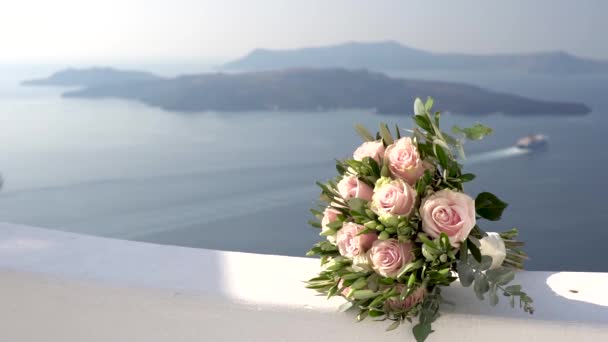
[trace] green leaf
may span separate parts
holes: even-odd
[[[448,169],[449,165],[449,158],[447,154],[444,149],[440,146],[436,144],[434,146],[434,151],[437,158],[439,162],[443,169]]]
[[[408,263],[398,275],[397,278],[399,278],[406,274],[407,273],[420,268],[424,263],[425,262],[421,259],[416,260],[418,261]]]
[[[379,295],[380,294],[370,290],[356,290],[358,291],[354,291],[353,296],[356,299],[366,299],[373,298]]]
[[[396,136],[398,140],[399,139],[401,138],[401,134],[399,126],[396,124],[395,125]]]
[[[486,273],[487,277],[493,282],[500,286],[505,285],[509,283],[513,280],[515,276],[515,272],[511,269],[505,268],[496,268],[498,269],[488,270]]]
[[[416,277],[415,273],[411,273],[408,279],[407,286],[410,290],[412,288],[415,283],[416,279]]]
[[[492,258],[489,256],[482,255],[481,261],[479,264],[479,269],[483,271],[488,270],[491,266],[492,262]]]
[[[425,170],[424,175],[418,180],[416,184],[416,188],[417,194],[422,198],[424,194],[427,186],[431,183],[432,180],[432,176],[429,170]]]
[[[430,133],[433,133],[432,126],[429,119],[425,116],[421,115],[415,115],[413,118],[413,119],[418,126]]]
[[[481,253],[479,249],[475,243],[469,238],[467,241],[467,246],[471,252],[471,253],[476,261],[480,263],[482,262],[482,258]]]
[[[385,312],[377,310],[369,310],[369,316],[373,318],[380,317],[385,315]]]
[[[365,200],[358,198],[351,198],[347,203],[349,207],[353,210],[358,212],[362,212],[366,207],[367,200],[366,202]]]
[[[378,307],[384,304],[385,299],[384,296],[379,296],[372,300],[372,302],[367,306],[370,308]]]
[[[431,327],[431,323],[419,323],[413,327],[413,333],[415,338],[417,342],[422,342],[426,340],[426,339],[433,331]]]
[[[468,182],[473,180],[477,177],[473,174],[471,173],[467,173],[462,175],[461,174],[460,178],[462,182]]]
[[[512,285],[505,288],[505,292],[511,295],[518,295],[521,291],[522,286],[520,285]]]
[[[475,123],[472,127],[465,128],[461,128],[457,126],[453,126],[452,131],[453,133],[458,134],[464,135],[467,139],[472,140],[480,140],[489,135],[494,131],[490,128],[479,123]]]
[[[478,215],[482,217],[491,221],[496,221],[500,219],[504,210],[508,205],[508,204],[500,200],[498,197],[491,193],[487,192],[482,192],[476,197],[475,202],[476,211]]]
[[[360,273],[348,273],[341,276],[342,279],[345,280],[350,280],[359,278],[366,275],[366,273],[362,273],[358,272]]]
[[[484,294],[489,291],[490,287],[489,283],[486,278],[482,275],[481,276],[477,276],[474,282],[474,290],[477,296],[480,300],[484,299],[483,293]]]
[[[345,312],[352,308],[354,306],[353,302],[348,301],[339,306],[338,311],[341,312]]]
[[[389,234],[385,231],[383,231],[378,235],[378,239],[381,240],[388,240],[390,238]]]
[[[398,321],[395,321],[387,327],[386,331],[390,331],[394,330],[400,326],[401,322],[402,321],[396,320]]]
[[[335,234],[336,234],[337,231],[332,229],[326,229],[328,230],[323,231],[318,235],[323,236],[331,236]]]
[[[424,115],[426,111],[425,112],[425,107],[421,99],[420,98],[416,98],[414,104],[414,113],[417,115]]]
[[[427,100],[424,106],[426,111],[429,112],[430,112],[432,108],[434,103],[434,99],[430,97],[427,97]]]
[[[326,226],[331,229],[337,229],[342,227],[343,223],[342,221],[336,220],[336,221],[329,223]]]
[[[308,224],[315,228],[321,228],[321,224],[317,221],[313,220],[308,220]]]
[[[368,313],[367,309],[361,309],[359,313],[356,318],[358,322],[360,322],[365,319],[368,315]]]
[[[491,306],[495,306],[498,304],[499,300],[498,296],[497,296],[495,287],[492,287],[492,288],[489,295],[489,301]]]
[[[350,286],[352,290],[359,290],[364,288],[367,286],[367,282],[366,278],[362,277],[360,278],[359,278]]]
[[[373,135],[369,131],[366,127],[360,124],[356,124],[355,127],[355,129],[358,134],[363,140],[368,141],[373,141],[375,140]]]
[[[468,252],[467,241],[469,240],[466,240],[462,242],[459,249],[459,258],[462,263],[467,263],[468,259]]]
[[[381,169],[381,177],[391,177],[391,174],[389,169],[385,162]]]
[[[373,158],[369,157],[365,157],[364,160],[364,162],[368,164],[370,167],[374,176],[377,177],[381,176],[380,175],[380,168],[377,162]]]
[[[379,127],[380,129],[380,135],[384,141],[386,145],[390,145],[393,144],[394,140],[390,131],[388,127],[385,123],[380,123]]]
[[[473,271],[469,265],[465,263],[461,262],[460,262],[457,267],[459,279],[462,286],[464,287],[468,287],[473,283],[474,279],[474,275]]]

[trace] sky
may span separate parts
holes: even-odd
[[[238,57],[255,48],[292,48],[333,44],[348,41],[369,41],[394,40],[413,47],[437,52],[486,53],[510,53],[563,50],[576,55],[608,60],[608,46],[605,41],[608,30],[608,0],[511,0],[507,1],[487,0],[432,1],[352,0],[213,0],[2,0],[0,8],[0,63],[117,62],[199,60],[220,61]]]

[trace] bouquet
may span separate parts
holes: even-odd
[[[490,305],[497,305],[501,293],[514,308],[516,302],[526,312],[533,314],[532,299],[517,285],[509,285],[528,256],[520,249],[523,243],[516,240],[518,232],[514,229],[501,233],[484,232],[478,225],[479,219],[498,221],[507,204],[491,193],[482,192],[473,199],[464,193],[463,185],[476,177],[470,173],[463,173],[459,160],[464,159],[463,143],[466,139],[479,140],[493,131],[479,123],[467,128],[453,127],[451,135],[440,129],[440,112],[432,113],[433,100],[429,98],[424,104],[420,99],[415,99],[413,120],[416,125],[409,136],[402,137],[400,127],[394,127],[394,134],[386,124],[380,123],[379,132],[374,135],[361,125],[356,126],[357,133],[366,141],[354,151],[352,159],[336,160],[337,177],[325,183],[317,183],[321,189],[320,207],[311,211],[317,219],[309,221],[311,225],[320,229],[324,240],[314,245],[307,255],[320,257],[322,269],[318,276],[307,281],[307,287],[329,296],[342,296],[347,300],[339,310],[358,309],[357,321],[369,318],[392,321],[387,330],[395,329],[406,320],[414,324],[413,333],[417,341],[424,341],[432,331],[431,325],[439,316],[439,309],[442,302],[441,288],[457,280],[465,287],[471,286],[480,300],[488,299]]]

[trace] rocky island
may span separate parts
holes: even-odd
[[[436,53],[413,48],[406,46],[394,41],[382,42],[351,42],[333,45],[284,50],[256,49],[243,57],[222,65],[224,70],[236,70],[243,71],[266,70],[299,67],[309,67],[326,68],[330,67],[361,68],[382,71],[468,71],[491,72],[499,71],[535,74],[548,74],[561,75],[595,73],[608,73],[608,62],[575,56],[563,51],[552,51],[522,54],[478,55],[473,55],[450,53]]]
[[[340,68],[296,68],[281,70],[238,73],[211,73],[165,78],[146,73],[105,68],[89,69],[70,69],[56,73],[49,78],[23,82],[27,85],[81,86],[79,90],[66,91],[63,96],[71,98],[121,98],[140,101],[149,105],[180,112],[209,111],[318,111],[341,109],[363,109],[385,114],[411,114],[411,103],[415,97],[433,97],[437,99],[436,106],[438,110],[475,115],[498,113],[523,116],[535,114],[560,115],[587,114],[590,110],[585,104],[536,100],[520,96],[486,90],[479,87],[460,83],[403,79],[390,77],[382,73],[365,70],[351,70]]]

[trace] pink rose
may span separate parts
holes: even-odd
[[[327,207],[324,211],[322,221],[321,219],[322,232],[326,232],[327,231],[331,229],[327,226],[327,225],[335,221],[336,221],[338,215],[341,214],[340,211],[330,207]],[[334,244],[336,243],[336,239],[335,235],[333,236],[327,236],[327,240],[331,243]]]
[[[371,141],[365,142],[360,146],[356,149],[353,155],[353,159],[360,161],[364,159],[365,157],[369,157],[373,159],[379,163],[381,158],[383,158],[385,152],[385,148],[383,143],[380,139],[379,141]]]
[[[380,216],[388,214],[393,215],[408,215],[412,210],[416,201],[416,192],[410,185],[399,179],[397,179],[376,187],[373,194],[371,208],[374,212]]]
[[[391,310],[398,311],[405,311],[411,308],[420,303],[424,300],[424,296],[426,295],[426,290],[422,287],[417,289],[403,300],[399,300],[399,297],[393,297],[387,300],[386,303]],[[396,288],[398,293],[400,294],[404,287],[404,285],[399,284]]]
[[[343,199],[347,201],[353,198],[358,198],[363,199],[368,201],[371,200],[373,191],[371,187],[367,184],[359,180],[356,176],[352,175],[346,175],[337,185],[338,191]]]
[[[388,239],[386,240],[379,240],[375,241],[370,250],[369,253],[372,264],[372,268],[379,274],[385,277],[395,278],[407,264],[411,262],[414,256],[412,251],[413,247],[412,243],[408,241],[402,243],[395,239]]]
[[[398,140],[391,145],[387,147],[385,154],[385,159],[387,159],[389,169],[394,176],[403,179],[410,185],[414,185],[419,178],[424,174],[425,169],[425,165],[420,158],[417,148],[412,141],[410,137],[405,137]]]
[[[337,234],[337,244],[340,254],[343,256],[351,258],[365,253],[372,245],[377,238],[376,233],[369,233],[358,235],[366,227],[350,222],[344,224]]]
[[[420,208],[420,213],[422,221],[422,228],[425,233],[433,238],[437,238],[442,233],[446,233],[453,247],[459,247],[461,242],[467,238],[470,232],[476,224],[475,203],[472,198],[463,193],[453,191],[448,189],[443,189],[423,199]]]

